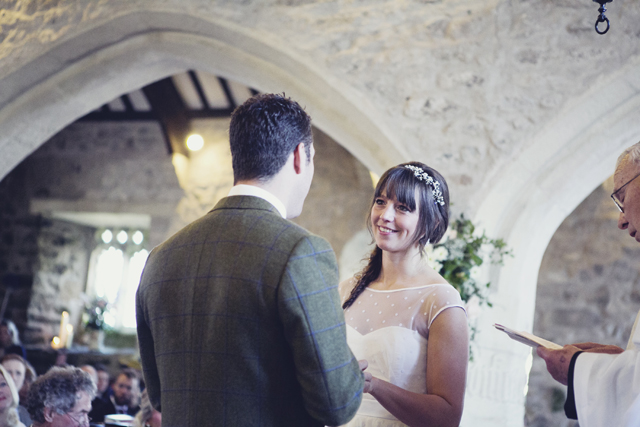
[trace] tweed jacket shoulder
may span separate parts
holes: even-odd
[[[144,374],[152,404],[161,408],[164,426],[303,426],[340,425],[352,418],[361,402],[363,381],[358,365],[346,343],[345,324],[337,290],[337,267],[334,254],[328,242],[281,217],[272,205],[260,198],[248,196],[232,196],[221,200],[211,212],[183,229],[152,251],[147,261],[137,294],[136,305],[139,344]]]

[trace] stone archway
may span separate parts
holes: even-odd
[[[265,92],[286,92],[306,107],[314,119],[315,125],[344,146],[372,170],[378,172],[407,158],[401,145],[394,138],[383,117],[356,92],[296,53],[287,51],[282,42],[229,24],[178,13],[146,11],[119,16],[65,40],[30,62],[16,66],[1,82],[8,89],[0,97],[0,125],[3,129],[0,145],[3,155],[0,159],[0,178],[4,176],[33,150],[66,125],[117,96],[159,79],[187,69],[199,69],[230,78]]]
[[[637,114],[640,109],[640,63],[635,62],[570,104],[557,119],[531,141],[530,146],[515,159],[506,164],[485,183],[486,192],[475,219],[490,235],[503,237],[514,250],[516,256],[506,262],[504,268],[494,267],[487,277],[494,285],[492,299],[495,308],[484,312],[478,323],[481,335],[478,361],[471,366],[465,420],[476,420],[468,425],[479,425],[479,420],[492,425],[521,426],[524,415],[524,396],[529,348],[513,342],[491,328],[494,323],[503,323],[515,329],[532,331],[538,271],[548,243],[561,222],[599,185],[613,173],[616,159],[623,149],[638,141],[640,130]]]

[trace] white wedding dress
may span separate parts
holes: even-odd
[[[387,381],[407,390],[418,393],[427,393],[426,382],[427,346],[429,329],[434,319],[445,310],[452,307],[460,307],[464,309],[459,293],[450,284],[433,284],[424,286],[386,291],[375,290],[367,288],[345,312],[347,328],[347,340],[352,351],[358,360],[366,359],[369,365],[367,370],[375,377]],[[369,394],[364,394],[362,403],[355,418],[345,425],[349,427],[399,427],[405,425],[392,415]],[[353,278],[340,288],[342,302],[346,300],[354,284]]]

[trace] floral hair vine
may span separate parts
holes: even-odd
[[[440,184],[436,181],[428,174],[421,168],[413,165],[405,165],[404,167],[412,171],[414,174],[414,176],[419,179],[417,180],[424,181],[432,186],[433,190],[433,195],[435,199],[435,203],[439,204],[444,207],[445,203],[442,193],[440,189]]]

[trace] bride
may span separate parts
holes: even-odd
[[[412,162],[394,167],[384,173],[376,188],[368,224],[376,245],[364,270],[354,277],[341,283],[340,290],[347,327],[347,340],[355,356],[368,362],[367,372],[374,378],[365,386],[365,395],[357,415],[347,426],[377,427],[402,426],[458,426],[462,415],[468,356],[468,329],[466,315],[459,293],[428,265],[423,257],[425,244],[436,244],[443,236],[448,226],[449,195],[446,181],[438,172],[419,162]]]

